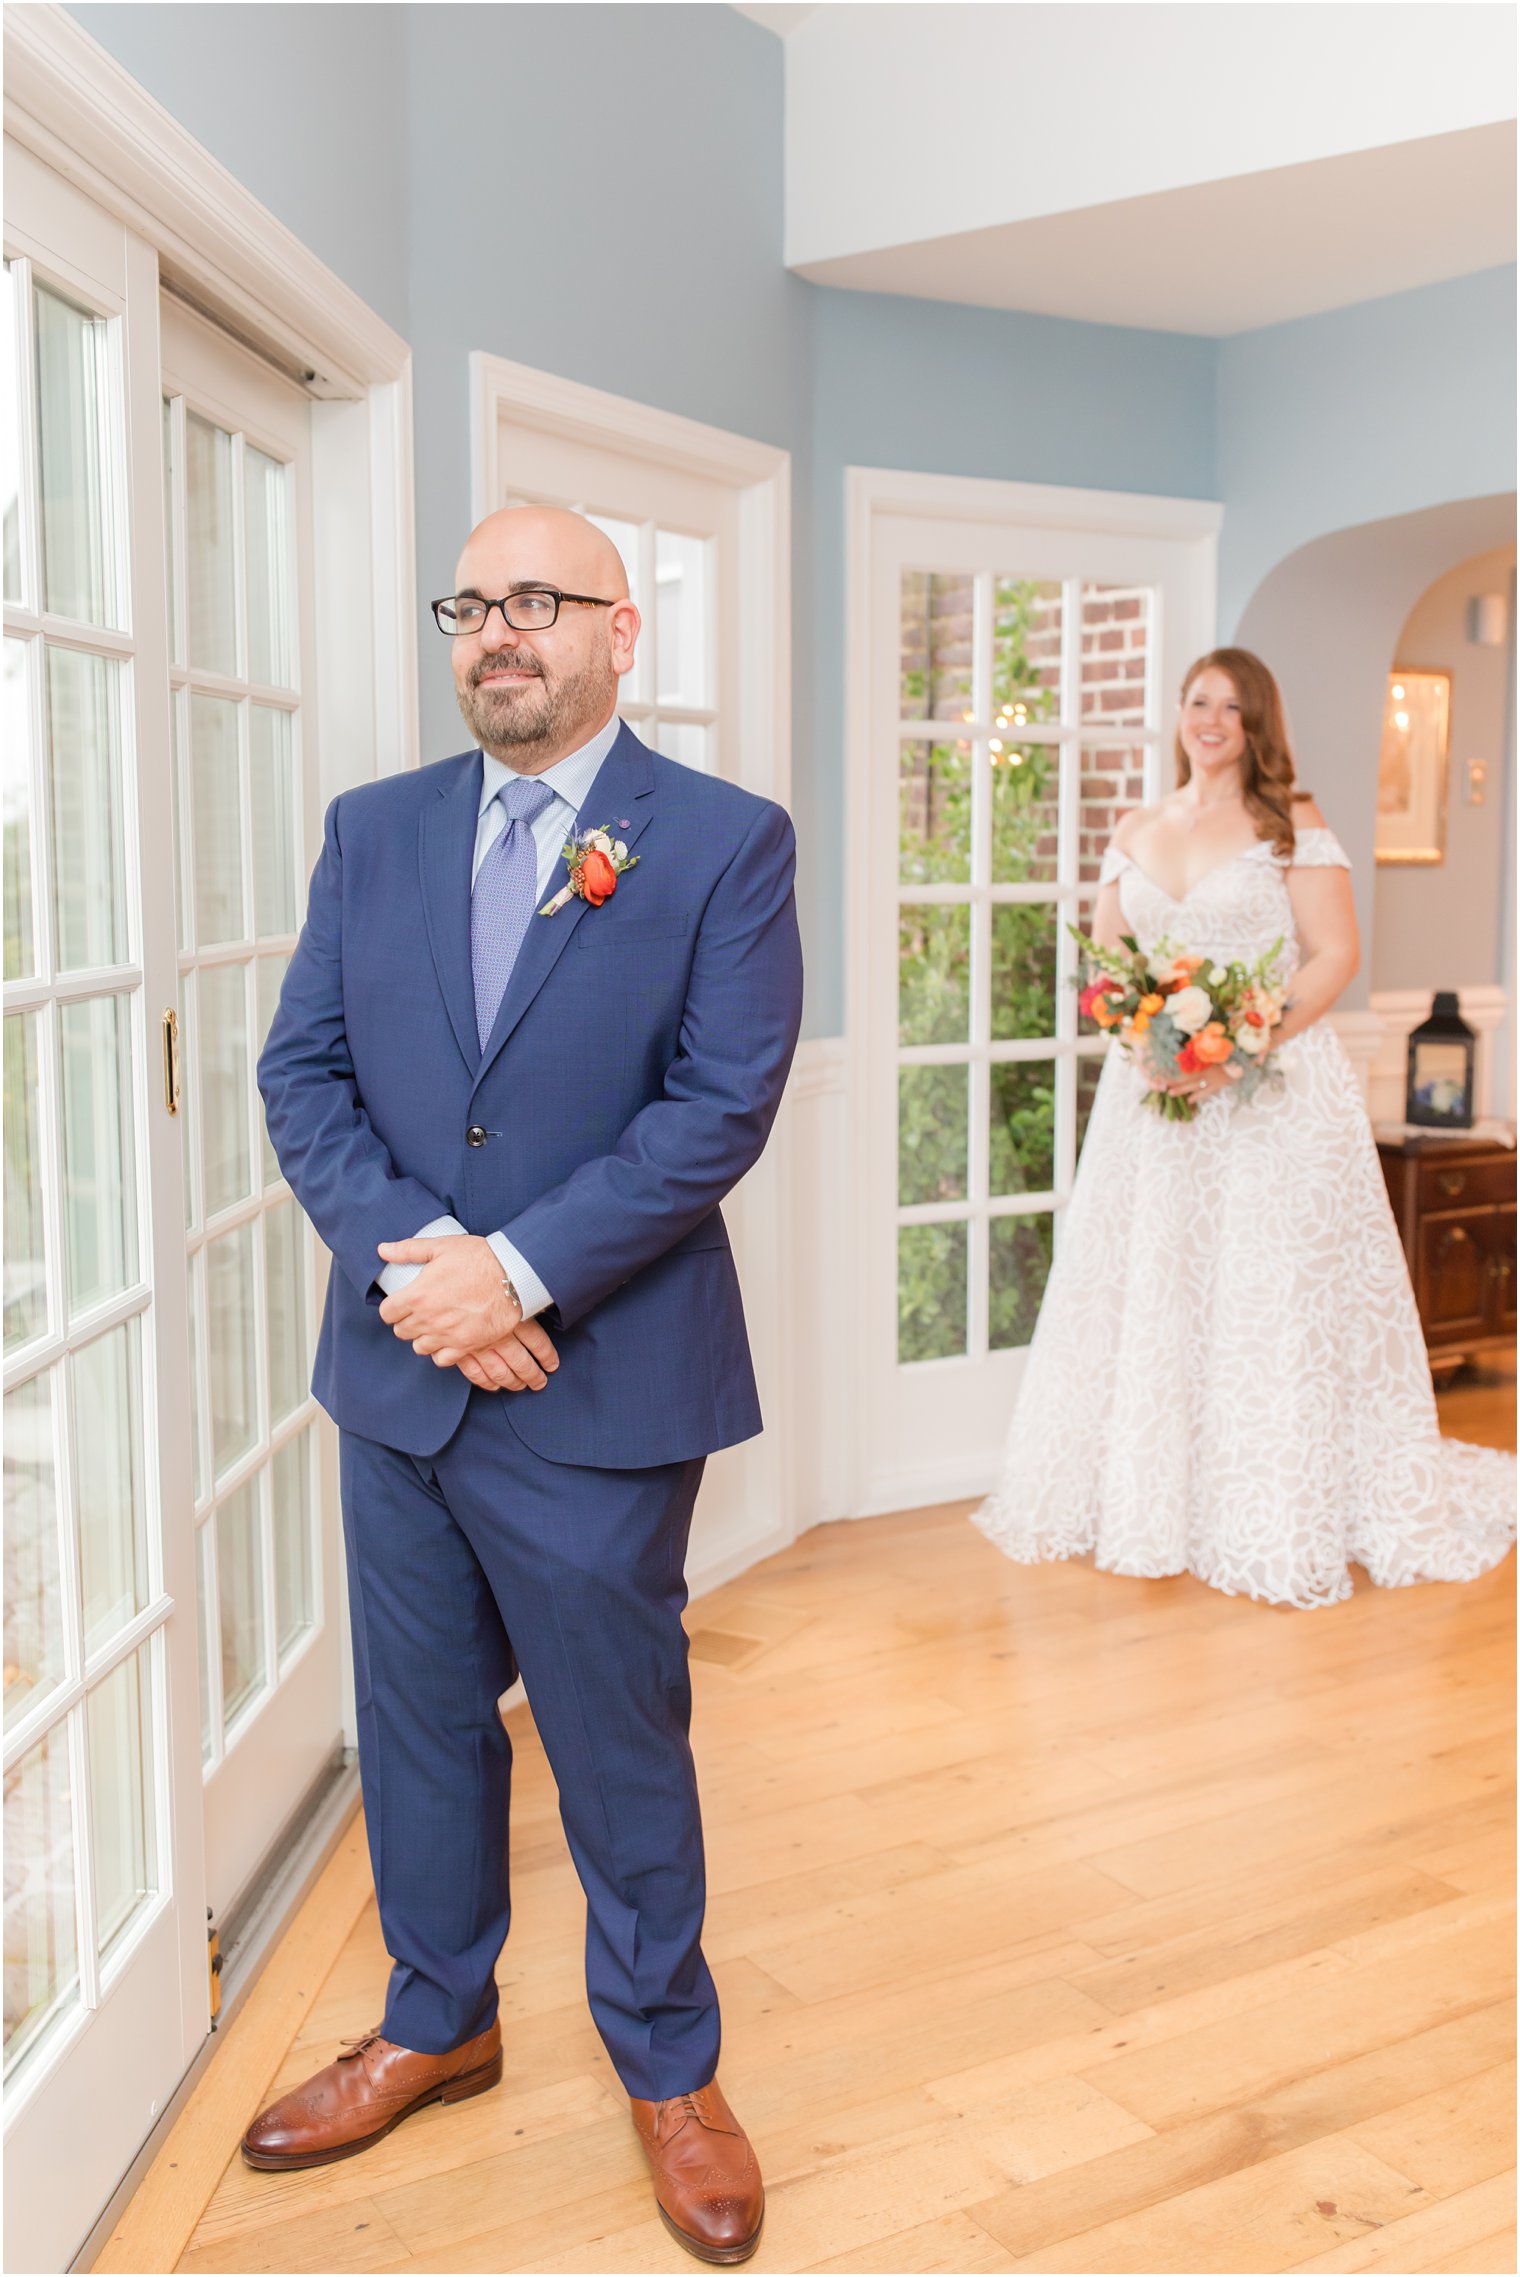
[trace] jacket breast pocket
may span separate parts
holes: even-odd
[[[680,915],[639,919],[618,919],[605,926],[598,925],[598,912],[589,909],[577,929],[575,939],[577,949],[615,952],[622,948],[662,942],[681,942],[689,939],[692,931],[690,919]]]

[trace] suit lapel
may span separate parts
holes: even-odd
[[[654,772],[648,751],[625,724],[597,774],[576,819],[576,831],[610,826],[631,851],[654,815]],[[576,896],[551,918],[533,916],[511,972],[498,1015],[475,1075],[479,1083],[556,965],[577,926],[588,916],[595,923],[597,913]],[[562,859],[557,864],[543,898],[546,902],[568,880],[568,867]],[[637,890],[631,878],[619,885],[618,891]]]
[[[452,780],[441,783],[437,796],[425,802],[419,822],[419,866],[425,921],[440,988],[459,1047],[473,1076],[480,1059],[474,1000],[470,936],[471,874],[483,772],[481,754],[477,751],[455,763]]]

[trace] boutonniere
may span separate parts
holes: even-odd
[[[596,908],[612,896],[622,873],[638,863],[639,857],[629,855],[626,844],[612,836],[610,827],[572,834],[561,851],[570,869],[570,879],[537,913],[544,917],[552,917],[573,898],[580,898]]]

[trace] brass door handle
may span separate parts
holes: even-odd
[[[176,1010],[171,1007],[162,1014],[165,1106],[169,1115],[177,1115],[181,1097],[180,1081],[179,1024]]]

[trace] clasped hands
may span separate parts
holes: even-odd
[[[1231,1061],[1208,1067],[1192,1074],[1186,1074],[1170,1080],[1147,1076],[1150,1087],[1162,1090],[1173,1096],[1200,1100],[1232,1087],[1242,1079],[1243,1069]]]
[[[559,1363],[552,1341],[536,1319],[526,1319],[505,1286],[501,1264],[487,1241],[480,1237],[452,1234],[378,1244],[382,1261],[424,1267],[404,1289],[386,1296],[379,1308],[381,1318],[421,1356],[430,1357],[438,1367],[457,1367],[475,1387],[490,1390],[542,1390]]]

